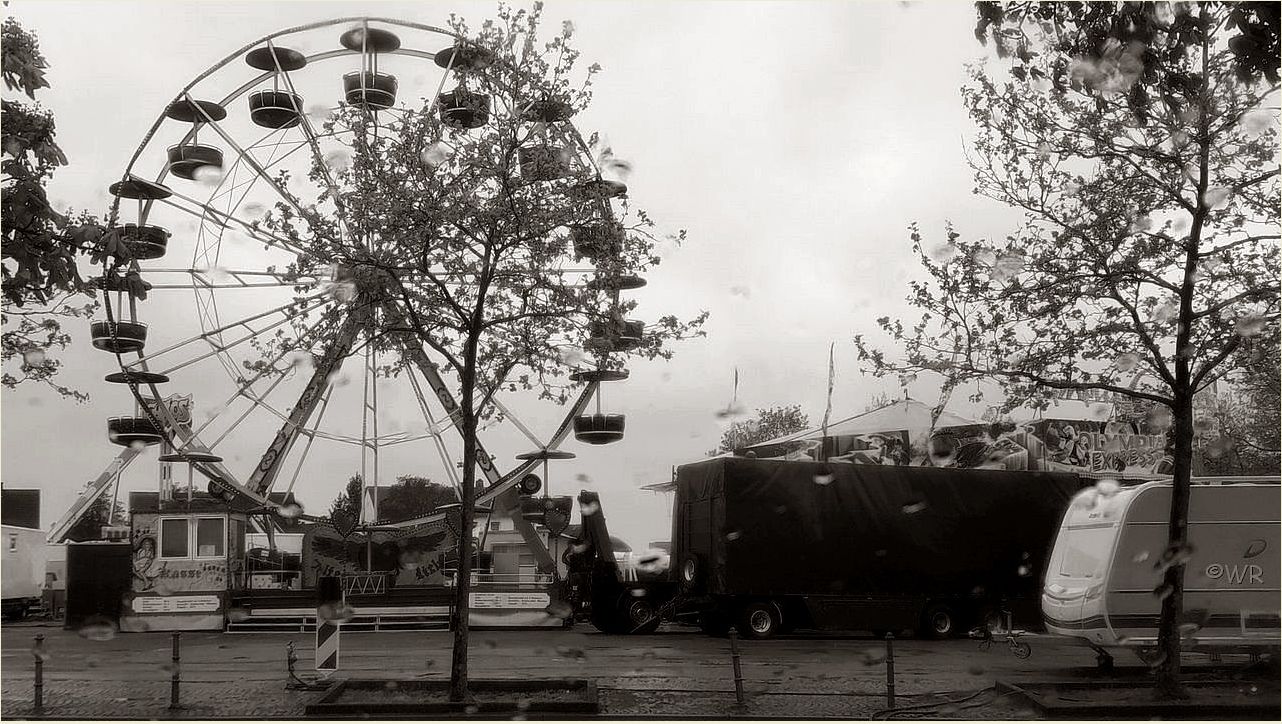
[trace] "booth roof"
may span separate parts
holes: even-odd
[[[931,407],[924,403],[910,398],[892,402],[879,408],[828,424],[827,437],[836,437],[862,435],[903,430],[930,430]],[[796,441],[822,439],[824,432],[821,425],[810,429],[747,446],[746,450]],[[985,425],[982,421],[972,419],[944,410],[933,427],[937,429]]]
[[[1050,406],[1044,410],[1026,407],[1012,411],[1010,417],[1014,423],[1023,424],[1044,420],[1099,421],[1105,421],[1113,418],[1115,404],[1107,402],[1087,402],[1075,399],[1051,400]]]

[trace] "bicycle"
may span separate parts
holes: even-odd
[[[1000,611],[1000,619],[997,629],[993,627],[987,619],[982,625],[970,631],[970,637],[980,639],[979,649],[987,652],[1000,635],[1005,641],[1011,653],[1019,659],[1028,659],[1031,655],[1031,645],[1019,639],[1027,631],[1013,628],[1013,615],[1007,607],[1003,606]]]

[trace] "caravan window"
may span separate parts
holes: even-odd
[[[1070,578],[1092,578],[1099,575],[1110,552],[1117,528],[1111,524],[1090,526],[1070,527],[1062,538],[1063,555],[1060,561],[1059,574]]]
[[[189,520],[185,518],[177,518],[175,519],[162,519],[160,527],[161,553],[161,558],[186,558],[189,554]]]

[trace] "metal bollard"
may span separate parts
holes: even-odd
[[[894,657],[893,646],[894,636],[893,632],[887,632],[885,637],[886,645],[886,667],[887,687],[887,705],[890,709],[895,707],[895,687],[894,664]]]
[[[43,708],[43,663],[45,654],[43,633],[35,635],[35,645],[33,649],[33,655],[35,668],[34,691],[34,709],[38,711]]]
[[[745,703],[740,661],[740,656],[737,643],[737,630],[733,627],[729,630],[736,695],[737,704],[741,706]]]
[[[172,661],[171,684],[171,698],[169,709],[173,710],[182,708],[179,701],[180,679],[180,640],[181,634],[178,632],[172,632]]]

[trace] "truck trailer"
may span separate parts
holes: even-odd
[[[46,537],[44,531],[23,526],[2,525],[3,558],[0,562],[0,575],[2,579],[2,611],[4,621],[15,621],[24,618],[30,610],[39,608],[45,579],[46,551]]]
[[[864,630],[879,634],[912,630],[930,637],[948,637],[996,620],[1005,609],[1022,628],[1038,627],[1042,575],[1061,519],[1074,493],[1096,481],[1069,473],[819,463],[727,457],[680,466],[677,471],[669,570],[623,582],[600,540],[607,534],[599,497],[587,491],[580,497],[584,515],[583,535],[568,557],[573,598],[598,629],[613,633],[651,631],[663,620],[697,623],[707,633],[722,634],[734,625],[744,636],[763,638],[797,628]]]

